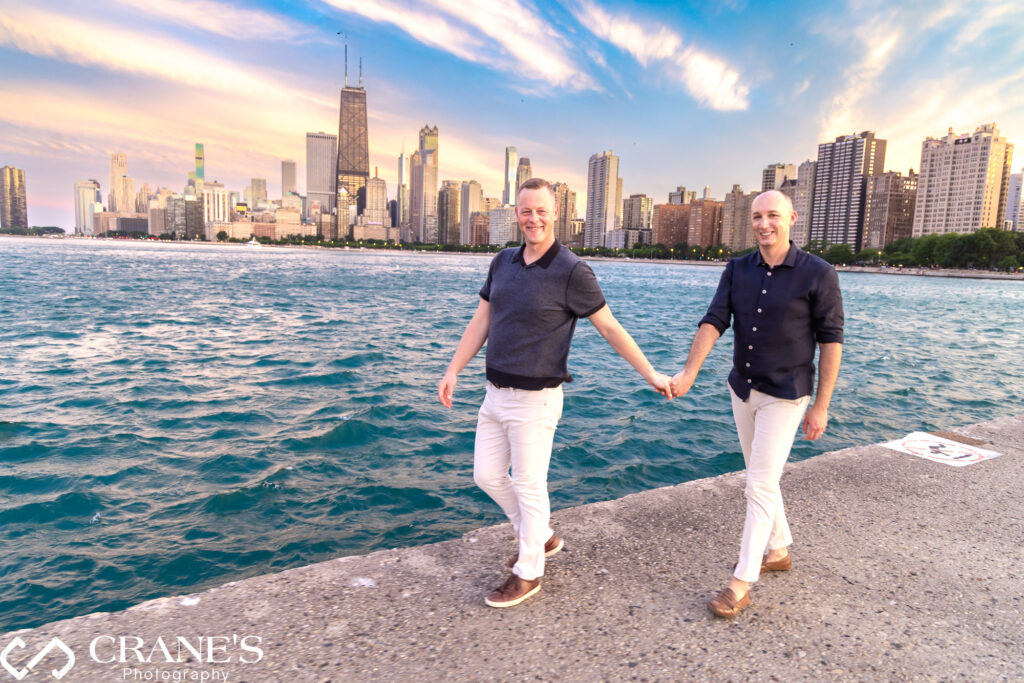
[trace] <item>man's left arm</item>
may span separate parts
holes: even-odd
[[[618,354],[623,358],[657,391],[669,399],[673,398],[671,390],[671,379],[667,376],[656,371],[631,336],[616,319],[608,306],[606,305],[587,318],[601,335]]]

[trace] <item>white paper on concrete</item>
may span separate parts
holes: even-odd
[[[965,466],[1003,455],[999,453],[983,449],[924,432],[914,432],[900,439],[882,444],[888,448],[919,457],[953,466]]]

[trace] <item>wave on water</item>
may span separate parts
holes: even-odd
[[[256,255],[228,248],[65,241],[0,241],[0,341],[7,352],[0,357],[0,533],[0,627],[10,630],[188,591],[337,556],[442,540],[503,519],[499,509],[472,481],[473,428],[485,385],[482,353],[461,374],[451,411],[436,403],[436,385],[474,308],[490,260],[484,257],[285,250]],[[907,432],[991,419],[1018,410],[1024,332],[1006,313],[1024,309],[1024,287],[1015,282],[980,282],[840,273],[848,322],[843,366],[824,439],[794,444],[794,461],[846,446],[883,442]],[[556,436],[549,477],[554,507],[571,506],[742,469],[725,382],[733,351],[729,334],[718,343],[690,394],[669,403],[649,389],[588,324],[580,322],[569,362],[575,381],[565,386],[565,412]],[[680,369],[694,331],[716,286],[720,269],[601,261],[593,264],[611,308],[660,370],[673,374]]]

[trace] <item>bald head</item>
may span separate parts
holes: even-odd
[[[756,242],[763,253],[777,250],[788,251],[790,232],[797,216],[789,197],[783,193],[776,190],[771,190],[762,193],[755,198],[752,204],[751,212],[752,226]]]

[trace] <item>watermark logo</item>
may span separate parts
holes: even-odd
[[[8,656],[15,648],[24,650],[27,644],[19,637],[15,637],[0,653],[0,665],[18,681],[23,679],[54,649],[61,651],[67,656],[67,663],[60,669],[53,669],[50,673],[56,679],[62,679],[74,666],[76,659],[72,650],[58,638],[54,637],[21,669],[15,669],[8,661]]]

